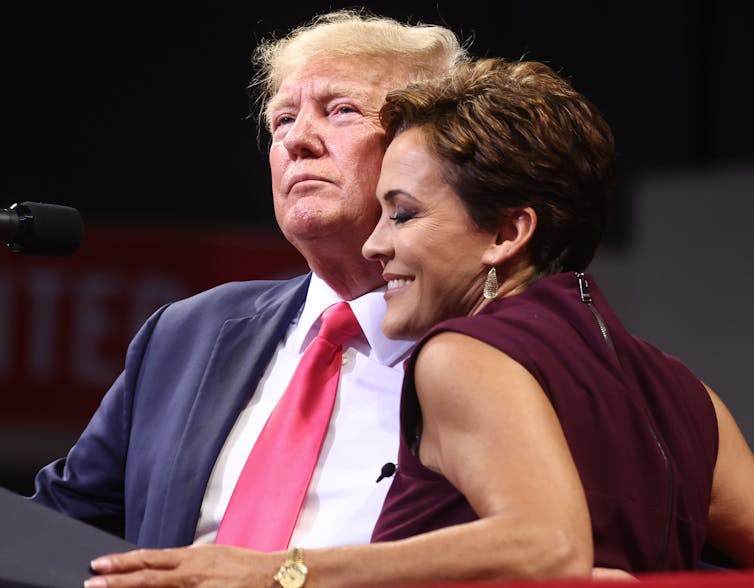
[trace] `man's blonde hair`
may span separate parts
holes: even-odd
[[[256,72],[248,88],[254,111],[257,115],[260,129],[266,121],[269,100],[278,90],[283,79],[288,71],[303,60],[312,60],[359,56],[383,58],[395,63],[395,70],[403,74],[408,82],[444,74],[456,64],[469,58],[467,50],[451,30],[438,25],[403,23],[388,17],[378,16],[364,9],[344,9],[318,15],[279,39],[262,40],[257,46],[251,58]]]

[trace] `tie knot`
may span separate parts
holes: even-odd
[[[319,330],[318,335],[335,345],[339,345],[362,331],[357,320],[351,309],[350,305],[346,302],[339,302],[327,308],[322,315],[323,322]]]

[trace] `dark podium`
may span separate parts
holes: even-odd
[[[130,550],[137,547],[119,538],[32,502],[4,488],[0,488],[0,588],[79,588],[90,575],[89,562],[99,555]],[[754,584],[754,569],[738,572],[693,571],[674,573],[640,574],[635,582],[622,582],[614,580],[564,579],[545,581],[526,580],[505,582],[465,582],[405,585],[399,588],[617,588],[621,586],[643,588],[752,588]]]
[[[33,502],[4,488],[0,488],[0,588],[19,588],[43,587],[56,588],[80,588],[86,578],[91,576],[89,562],[97,556],[109,553],[128,551],[137,547],[119,538]]]

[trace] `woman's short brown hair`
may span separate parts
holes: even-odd
[[[427,137],[429,146],[446,165],[446,180],[460,196],[470,216],[481,229],[493,229],[509,207],[530,206],[537,212],[538,225],[528,250],[537,277],[565,271],[583,271],[590,262],[604,234],[615,167],[615,152],[612,132],[598,109],[546,64],[533,61],[509,61],[498,57],[459,64],[450,75],[429,81],[413,84],[402,90],[391,92],[381,112],[381,120],[386,129],[388,141],[406,128],[421,127]]]

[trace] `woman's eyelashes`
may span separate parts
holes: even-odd
[[[412,219],[416,216],[416,212],[410,209],[401,207],[397,207],[393,215],[389,217],[392,220],[397,224],[400,224]]]

